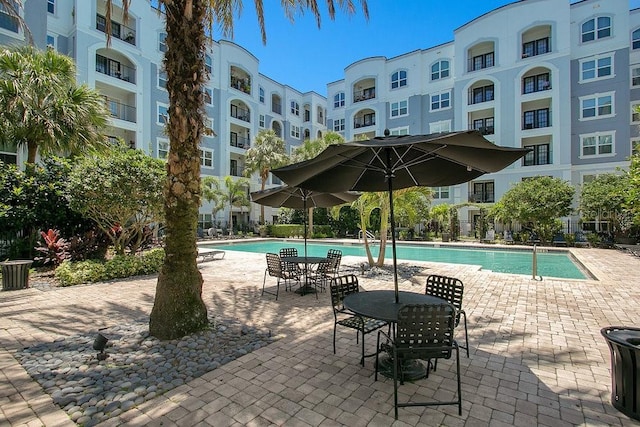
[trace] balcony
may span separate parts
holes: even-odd
[[[250,139],[246,137],[240,136],[236,133],[231,131],[230,136],[230,146],[235,147],[242,149],[246,149],[250,148]]]
[[[480,126],[478,127],[473,127],[469,129],[472,130],[477,130],[483,135],[493,135],[494,133],[494,126]]]
[[[533,110],[529,111],[525,111],[523,115],[523,120],[522,129],[526,130],[549,127],[551,126],[551,120],[550,111],[547,107],[543,109]]]
[[[273,102],[272,105],[272,112],[276,113],[277,114],[282,114],[282,107],[280,103],[277,103]]]
[[[468,95],[468,105],[470,105],[492,101],[494,100],[494,85],[488,85],[488,86],[473,88],[469,90]]]
[[[492,67],[495,65],[494,56],[494,52],[490,52],[480,55],[474,56],[468,60],[468,64],[467,68],[468,72],[471,72]]]
[[[544,54],[551,52],[550,37],[546,37],[535,40],[522,43],[522,57],[523,59]]]
[[[471,192],[473,193],[469,193],[468,200],[469,202],[474,203],[494,203],[495,199],[494,198],[494,192]]]
[[[231,163],[230,170],[230,175],[236,177],[243,177],[244,175],[245,168],[244,167],[232,164]]]
[[[366,115],[359,117],[355,117],[354,120],[354,128],[358,128],[370,126],[374,126],[376,124],[375,115],[376,114],[366,114]]]
[[[118,119],[134,123],[136,123],[136,107],[124,104],[108,98],[106,98],[107,103],[107,107],[110,112],[112,118]]]
[[[135,79],[136,69],[125,65],[120,62],[111,59],[98,54],[96,54],[96,72],[103,74],[131,83],[135,84]]]
[[[544,91],[551,90],[550,73],[543,73],[537,75],[524,77],[522,81],[523,83],[522,93],[526,94]]]
[[[248,77],[242,78],[231,76],[230,85],[230,87],[234,88],[242,92],[247,94],[251,94],[251,82],[249,78]]]
[[[363,101],[375,98],[376,97],[375,88],[376,87],[370,87],[372,88],[368,88],[361,91],[354,91],[353,94],[354,103]]]
[[[231,117],[250,123],[250,111],[247,109],[242,108],[235,105],[231,105]]]
[[[129,27],[115,21],[111,20],[111,36],[126,42],[132,45],[136,46],[136,33],[135,29]],[[96,29],[101,32],[106,33],[106,24],[107,22],[106,17],[98,14],[96,16]]]

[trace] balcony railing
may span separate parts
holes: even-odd
[[[483,135],[493,135],[494,133],[494,126],[479,126],[475,127],[471,127],[470,130],[477,130]]]
[[[118,39],[122,40],[132,45],[136,46],[136,31],[132,28],[125,25],[112,20],[111,23],[111,36]],[[96,29],[101,32],[106,33],[106,17],[105,17],[97,13],[96,18]]]
[[[471,192],[473,193],[469,193],[468,201],[470,202],[481,203],[492,203],[495,201],[494,196],[494,192]]]
[[[282,107],[280,103],[272,102],[272,112],[279,114],[282,114]]]
[[[231,115],[232,117],[246,122],[250,122],[250,111],[247,109],[242,108],[234,105],[231,105]]]
[[[523,43],[522,48],[522,59],[543,54],[547,53],[551,51],[550,40],[551,38],[548,37],[528,42]]]
[[[120,79],[121,80],[135,84],[135,68],[129,67],[121,63],[98,54],[96,54],[96,71],[103,74]]]
[[[376,94],[375,93],[375,87],[371,87],[373,88],[368,88],[361,91],[355,91],[353,92],[353,96],[354,102],[359,102],[375,98]]]
[[[113,100],[107,98],[107,107],[109,110],[112,117],[118,119],[134,123],[136,123],[136,107],[120,103]]]
[[[494,86],[492,85],[483,87],[470,89],[468,93],[468,105],[471,105],[485,102],[494,101]]]
[[[373,114],[369,114],[371,115],[366,115],[362,117],[358,117],[354,118],[354,128],[358,128],[370,126],[374,126],[376,124],[375,121],[375,115]]]
[[[239,177],[243,177],[244,175],[245,168],[241,166],[235,166],[231,165],[230,170],[230,175],[232,176]]]
[[[303,120],[304,122],[308,122],[311,121],[311,112],[307,110],[304,111]]]
[[[250,139],[245,137],[240,136],[236,133],[232,132],[230,134],[230,145],[237,148],[246,149],[250,148]]]
[[[467,70],[470,72],[492,67],[495,65],[494,58],[494,54],[495,53],[491,52],[486,54],[478,55],[468,59],[468,63]]]
[[[248,78],[241,78],[233,76],[231,76],[230,85],[230,87],[234,88],[243,92],[247,94],[251,94],[251,80]]]
[[[540,109],[538,110],[525,111],[523,115],[523,123],[522,128],[523,130],[540,128],[551,127],[551,117],[549,109]]]

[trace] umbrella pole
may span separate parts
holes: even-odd
[[[388,187],[390,208],[391,235],[392,233],[392,246],[393,268],[394,281],[395,299],[395,304],[399,303],[399,294],[397,272],[396,250],[395,229],[394,209],[393,202],[393,186],[392,184],[393,172],[389,170],[387,172]],[[390,165],[390,152],[387,148],[387,164]]]

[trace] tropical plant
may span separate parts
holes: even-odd
[[[43,255],[34,259],[37,261],[41,261],[45,264],[52,264],[57,267],[64,259],[66,242],[60,235],[58,230],[49,229],[47,232],[41,231],[42,240],[40,245],[35,249]]]
[[[430,217],[437,222],[436,236],[438,231],[445,233],[450,233],[450,212],[451,208],[449,204],[443,203],[432,207],[430,211]]]
[[[213,204],[211,209],[212,217],[214,221],[218,213],[224,209],[224,203],[223,198],[219,190],[219,179],[216,177],[210,176],[206,176],[202,178],[201,184],[202,198],[208,202]]]
[[[162,222],[163,206],[162,187],[165,175],[165,166],[162,160],[151,158],[139,150],[131,150],[123,144],[117,144],[108,155],[93,155],[81,159],[74,165],[69,180],[70,203],[72,208],[95,221],[97,225],[111,240],[116,254],[124,254],[127,247],[135,253],[146,238],[148,228]]]
[[[237,207],[241,208],[250,206],[250,201],[247,192],[250,185],[248,179],[242,178],[236,178],[231,176],[227,176],[222,179],[211,177],[206,177],[203,181],[208,187],[207,192],[212,199],[216,201],[222,210],[228,206],[229,210],[228,217],[228,229],[229,235],[233,234],[233,207]]]
[[[104,98],[99,92],[84,85],[77,86],[75,65],[71,58],[51,49],[40,51],[30,45],[0,50],[0,139],[27,148],[27,165],[34,165],[37,155],[77,153],[107,147],[107,140],[103,133],[109,116],[105,106]]]
[[[288,161],[285,149],[285,144],[283,140],[277,136],[272,129],[260,131],[256,136],[253,144],[251,148],[247,150],[245,157],[245,176],[248,177],[257,172],[261,181],[261,190],[265,190],[267,181],[269,177],[270,170],[286,164]],[[261,204],[260,223],[264,223],[264,206]]]
[[[624,206],[631,214],[634,224],[640,226],[640,153],[636,153],[631,156],[629,169],[626,173],[628,180],[628,185],[625,194]]]
[[[623,226],[626,226],[625,217],[626,212],[625,203],[626,191],[629,186],[629,179],[627,175],[619,174],[601,174],[589,182],[583,184],[580,196],[580,209],[583,219],[594,219],[599,221],[604,220],[611,221],[615,235],[623,234]]]
[[[572,202],[575,192],[574,187],[569,183],[560,179],[546,176],[541,176],[528,179],[513,185],[490,210],[490,215],[504,222],[516,221],[520,223],[531,227],[530,231],[534,232],[545,242],[549,242],[557,230],[557,219],[564,216],[568,216],[572,211]]]

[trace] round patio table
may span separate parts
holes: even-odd
[[[395,302],[395,290],[373,290],[371,291],[359,292],[346,296],[343,301],[344,307],[359,315],[394,323],[398,321],[398,311],[406,304],[439,304],[448,303],[445,300],[435,296],[403,291],[399,291],[399,303]],[[403,363],[401,367],[405,379],[410,381],[420,379],[426,377],[427,373],[427,368],[417,361],[412,360]],[[388,352],[385,356],[380,358],[378,369],[381,374],[389,378],[393,378],[393,361]],[[395,329],[392,329],[395,336]]]
[[[291,256],[289,257],[281,257],[281,261],[288,263],[294,263],[304,265],[305,284],[299,288],[296,292],[302,295],[309,293],[316,292],[315,288],[309,284],[308,279],[308,271],[310,270],[309,266],[315,265],[319,264],[323,262],[327,262],[330,260],[328,258],[319,256]]]

